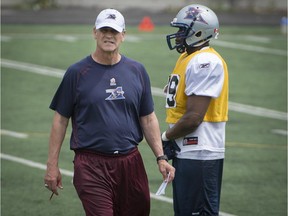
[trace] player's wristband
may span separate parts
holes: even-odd
[[[157,164],[159,160],[166,160],[168,163],[168,157],[165,155],[160,155],[162,156],[159,156],[156,158]]]
[[[163,141],[169,141],[169,140],[166,135],[166,131],[162,133],[161,137]]]

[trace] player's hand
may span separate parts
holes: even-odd
[[[177,154],[177,150],[179,153],[181,150],[175,141],[176,140],[172,140],[164,141],[162,140],[163,149],[164,153],[168,158],[168,160],[170,160],[174,158]]]
[[[47,189],[51,191],[56,195],[58,195],[58,188],[63,189],[62,182],[62,177],[58,166],[47,164],[47,168],[46,173],[44,179],[44,185]]]

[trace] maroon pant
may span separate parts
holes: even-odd
[[[76,152],[74,160],[74,177],[73,182],[79,197],[81,201],[87,216],[148,216],[150,212],[150,196],[147,175],[144,166],[142,158],[137,148],[136,148],[126,155],[116,154],[118,155],[106,155],[93,152],[77,151]]]

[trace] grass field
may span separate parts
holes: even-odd
[[[227,27],[223,26],[219,40],[212,43],[227,61],[230,79],[230,102],[236,103],[236,108],[231,107],[227,129],[226,156],[224,170],[221,204],[221,212],[242,216],[283,216],[287,214],[287,45],[286,36],[281,35],[279,27]],[[53,113],[48,107],[61,78],[33,73],[45,66],[64,71],[69,65],[89,54],[95,49],[95,43],[91,35],[92,26],[68,25],[47,25],[43,26],[33,25],[2,25],[1,50],[2,65],[1,70],[1,152],[6,155],[13,156],[45,164],[47,156],[48,139]],[[33,216],[51,216],[84,215],[81,204],[76,194],[69,175],[63,175],[64,190],[49,202],[50,193],[44,188],[43,180],[44,170],[2,158],[1,163],[1,215],[6,216],[26,215]],[[164,36],[174,30],[168,27],[157,27],[153,33],[139,33],[136,27],[128,27],[127,38],[121,48],[122,54],[140,61],[144,64],[150,76],[153,87],[163,88],[178,56],[176,52],[169,51]],[[147,169],[151,193],[155,193],[162,180],[157,168],[154,156],[144,140],[139,147]],[[173,216],[173,211],[171,202],[152,199],[151,216]],[[67,135],[61,153],[60,168],[72,171],[73,152],[69,151],[69,135]],[[165,122],[164,97],[154,95],[155,107],[162,132],[167,126]],[[23,138],[5,134],[5,130],[21,133],[29,137]],[[252,106],[252,108],[236,111],[242,104]],[[171,185],[169,185],[165,197],[172,198]],[[28,68],[23,69],[23,63],[32,63]],[[4,64],[7,60],[14,60],[12,65]],[[273,113],[279,114],[284,117],[277,118]]]

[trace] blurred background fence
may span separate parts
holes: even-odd
[[[116,0],[105,0],[107,1],[99,0],[37,0],[2,0],[2,6],[6,7],[8,6],[25,7],[29,6],[40,7],[65,7],[69,6],[82,7],[109,7],[112,5],[120,9],[134,8],[141,8],[151,10],[177,10],[181,7],[198,1],[186,0],[126,0],[122,1]],[[228,11],[231,10],[239,10],[252,11],[261,13],[264,12],[287,11],[287,1],[285,0],[223,0],[200,0],[201,4],[203,4],[215,9]]]
[[[262,25],[277,26],[281,27],[282,22],[283,32],[286,33],[287,21],[287,1],[285,0],[206,0],[121,0],[123,1],[115,0],[51,0],[2,0],[1,5],[1,24],[67,24],[71,23],[78,24],[92,24],[95,17],[103,8],[115,8],[121,11],[125,16],[127,25],[137,25],[144,16],[149,16],[156,25],[168,25],[180,8],[189,4],[198,3],[208,6],[216,12],[221,25]]]

